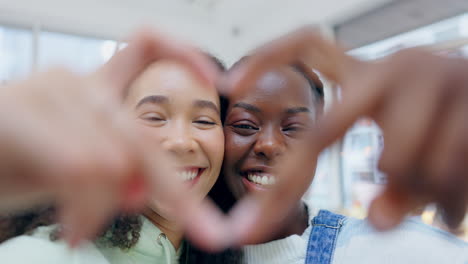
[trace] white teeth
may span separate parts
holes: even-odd
[[[274,177],[269,177],[269,184],[272,185],[276,184],[276,178]]]
[[[183,181],[187,181],[192,180],[198,175],[198,171],[196,170],[192,170],[188,171],[182,171],[177,173],[177,174]]]
[[[248,179],[249,181],[253,181],[253,175],[252,174],[248,174]]]
[[[257,175],[250,173],[247,174],[247,179],[250,181],[260,185],[272,185],[276,183],[276,180],[274,176],[265,176]]]
[[[196,171],[191,171],[187,173],[187,180],[192,180],[197,176],[198,172]]]

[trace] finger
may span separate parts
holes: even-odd
[[[227,217],[208,199],[196,204],[192,201],[185,203],[181,203],[176,211],[177,218],[183,223],[186,237],[199,248],[200,248],[209,252],[218,252],[236,244],[236,235],[235,231],[232,227],[236,222],[237,218],[233,219]]]
[[[107,224],[111,216],[117,214],[117,205],[119,197],[111,187],[93,182],[92,184],[80,185],[73,186],[77,189],[72,190],[71,186],[64,186],[62,194],[60,197],[59,216],[59,220],[64,228],[63,237],[72,248],[81,244],[84,240],[88,239],[93,240],[101,231],[102,227]],[[77,195],[76,190],[80,190],[81,195]],[[98,178],[101,175],[93,175]]]
[[[466,163],[466,155],[467,148],[466,137],[466,133],[468,129],[468,123],[466,120],[466,113],[468,110],[467,100],[468,102],[468,90],[463,82],[459,83],[453,81],[443,86],[445,93],[445,97],[443,103],[446,107],[447,111],[438,123],[438,133],[434,135],[430,151],[426,156],[424,161],[427,163],[427,171],[436,185],[448,183],[446,174],[451,172],[455,168],[460,168],[460,165]]]
[[[127,139],[123,137],[115,137],[115,133],[107,133],[102,124],[91,124],[99,131],[106,134],[86,134],[84,138],[72,137],[78,144],[66,154],[66,158],[56,159],[61,164],[56,164],[54,173],[59,190],[57,199],[60,205],[60,219],[67,228],[65,233],[67,241],[73,246],[86,239],[93,239],[105,224],[116,214],[124,203],[125,185],[130,183],[132,168],[128,151],[123,144]],[[87,131],[93,130],[86,127],[82,128]],[[83,141],[87,141],[86,145]]]
[[[413,77],[406,75],[402,77],[405,79],[405,85],[398,87],[394,87],[383,103],[382,110],[378,112],[376,121],[380,126],[383,132],[385,144],[379,163],[379,169],[388,174],[389,181],[402,180],[400,181],[411,180],[406,176],[411,175],[408,172],[414,169],[415,165],[419,164],[421,157],[427,152],[427,147],[431,144],[429,140],[439,124],[437,121],[443,114],[441,107],[441,103],[442,99],[437,88],[441,84],[441,80],[436,77],[432,78],[423,74],[419,74],[415,72],[409,72]]]
[[[103,78],[111,83],[116,89],[118,95],[122,94],[123,91],[142,71],[153,62],[162,59],[172,59],[177,60],[190,67],[191,70],[204,81],[211,85],[215,84],[218,73],[218,68],[208,57],[204,55],[197,49],[181,41],[158,32],[153,31],[149,29],[143,29],[136,33],[131,39],[128,46],[118,52],[102,67],[94,74],[99,78]]]
[[[345,54],[342,49],[322,35],[318,29],[312,26],[305,26],[278,38],[254,50],[248,58],[240,63],[230,70],[228,75],[224,80],[224,93],[228,93],[232,90],[242,89],[249,86],[264,72],[282,65],[288,65],[300,62],[304,63],[309,67],[319,71],[327,77],[334,81],[340,80],[344,69],[356,61]]]
[[[468,108],[465,97],[463,93],[457,95],[453,102],[447,102],[449,106],[449,112],[444,119],[439,125],[442,131],[435,136],[432,140],[432,147],[426,158],[427,170],[429,180],[433,186],[435,198],[444,212],[446,223],[452,228],[456,228],[464,218],[468,201],[467,202],[468,178],[467,165],[468,145],[466,137],[468,130],[468,124],[465,117]]]
[[[124,188],[122,194],[122,203],[120,206],[122,213],[136,213],[141,211],[144,207],[149,192],[147,188],[145,180],[143,176],[139,171],[135,171],[124,185]]]
[[[334,103],[331,107],[328,112],[323,115],[318,121],[313,130],[315,141],[319,143],[322,149],[330,145],[338,139],[342,137],[346,132],[360,117],[371,116],[377,112],[378,108],[383,102],[385,94],[385,90],[393,85],[394,81],[391,77],[396,73],[396,69],[371,70],[372,67],[377,67],[377,65],[368,64],[362,68],[361,73],[356,75],[354,79],[348,81],[342,84],[342,100]]]
[[[466,179],[461,179],[458,181],[459,185],[455,185],[451,186],[451,192],[447,192],[444,196],[441,196],[438,200],[438,204],[441,209],[442,213],[442,218],[450,230],[456,230],[460,226],[466,215],[467,209],[467,204],[468,200],[466,197]],[[466,178],[466,176],[457,175],[460,177]]]
[[[405,80],[404,88],[398,84],[391,89],[382,104],[382,109],[375,114],[376,120],[382,129],[385,141],[385,147],[379,162],[379,169],[387,174],[388,183],[391,187],[382,195],[375,200],[370,208],[370,222],[379,229],[388,229],[397,225],[409,212],[422,204],[421,199],[427,201],[430,184],[424,172],[419,167],[431,134],[437,124],[435,120],[440,118],[441,97],[437,89],[443,81],[437,73],[429,74],[425,70],[407,72],[399,77]]]
[[[60,212],[62,224],[67,225],[66,239],[73,245],[85,239],[92,239],[107,221],[120,209],[123,203],[124,185],[129,183],[131,167],[128,157],[128,152],[121,143],[127,139],[123,137],[116,137],[115,133],[107,133],[105,126],[101,123],[88,122],[81,122],[82,128],[74,133],[70,130],[68,134],[68,140],[75,144],[68,144],[69,149],[59,157],[53,157],[55,164],[49,164],[49,178],[54,178],[49,181],[59,187],[57,198],[61,206]]]
[[[152,195],[148,198],[158,201],[161,204],[170,205],[170,211],[165,211],[169,217],[181,225],[184,229],[184,235],[188,237],[198,247],[210,251],[218,251],[232,245],[232,241],[231,232],[229,228],[230,223],[217,207],[210,200],[201,201],[198,199],[194,199],[193,194],[183,183],[176,175],[172,165],[172,161],[165,152],[161,151],[157,155],[157,160],[147,160],[146,165],[148,178],[148,184]],[[148,156],[143,157],[148,158]]]
[[[373,117],[379,109],[377,106],[385,102],[387,94],[391,94],[392,90],[399,84],[402,76],[408,76],[408,68],[412,61],[418,61],[422,57],[427,57],[428,53],[420,50],[408,49],[386,59],[372,62],[368,62],[352,61],[342,70],[343,76],[338,83],[342,86],[342,101],[336,104],[330,109],[329,113],[325,114],[316,129],[320,141],[326,146],[342,136],[358,117],[367,116]]]
[[[223,215],[210,201],[200,201],[199,195],[193,193],[193,189],[186,185],[176,173],[177,166],[171,154],[161,149],[152,149],[148,148],[148,143],[141,140],[135,143],[141,152],[140,159],[142,163],[141,169],[145,180],[145,189],[147,189],[146,201],[151,201],[155,202],[158,209],[163,209],[165,218],[175,222],[179,226],[184,229],[184,235],[193,241],[199,248],[207,250],[218,250],[226,248],[230,243],[228,243],[226,234],[228,230],[225,226],[225,220]],[[163,205],[163,208],[159,208],[158,205]]]
[[[388,230],[393,228],[403,221],[404,218],[412,211],[424,205],[426,200],[421,197],[414,197],[406,188],[396,185],[390,185],[385,188],[382,194],[378,195],[372,202],[369,208],[368,219],[373,226],[379,230]]]
[[[134,121],[130,118],[126,112],[121,109],[114,111],[115,115],[107,117],[108,122],[104,123],[102,131],[107,140],[103,139],[103,141],[108,143],[101,148],[106,147],[115,154],[111,155],[107,164],[113,166],[108,170],[114,171],[122,188],[121,199],[123,205],[119,208],[127,212],[142,209],[146,201],[147,196],[151,189],[146,185],[151,182],[150,177],[154,176],[146,171],[147,163],[151,162],[150,159],[155,157],[150,155],[146,144],[134,129]]]
[[[232,225],[230,228],[235,235],[234,239],[238,245],[257,243],[261,242],[275,234],[270,230],[277,230],[279,225],[283,224],[282,220],[299,201],[310,185],[315,173],[315,169],[318,153],[318,149],[314,147],[312,143],[299,145],[294,148],[298,151],[290,154],[287,159],[281,160],[282,166],[274,173],[279,181],[268,193],[250,197],[239,202],[230,214]],[[294,175],[294,177],[289,176]]]

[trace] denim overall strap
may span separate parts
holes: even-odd
[[[306,257],[305,264],[331,264],[332,258],[336,243],[339,231],[346,216],[339,215],[325,210],[321,210],[317,216],[313,218],[311,222],[312,228],[308,244]]]

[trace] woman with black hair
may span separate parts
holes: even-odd
[[[280,169],[293,157],[304,155],[303,146],[308,144],[308,133],[323,113],[324,97],[322,84],[314,73],[301,65],[297,66],[286,65],[268,69],[247,85],[231,92],[224,126],[225,142],[225,155],[222,173],[209,195],[227,212],[239,200],[250,194],[268,194],[276,183],[285,184],[299,176]],[[316,208],[298,198],[294,207],[268,220],[276,223],[277,229],[270,231],[270,235],[251,245],[242,247],[244,263],[267,263],[271,264],[294,263],[328,264],[333,263],[381,263],[387,261],[393,263],[441,263],[449,259],[453,263],[465,263],[468,259],[468,244],[447,233],[411,219],[404,221],[400,226],[386,233],[379,233],[366,221],[351,218]],[[308,173],[312,179],[315,172],[316,157],[311,155],[307,166],[302,167],[302,174]],[[234,66],[233,70],[250,60],[249,56]]]

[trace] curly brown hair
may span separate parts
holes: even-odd
[[[52,207],[40,207],[15,214],[0,215],[0,243],[17,236],[25,234],[29,234],[35,229],[40,226],[44,226],[49,225],[55,222],[55,209]]]
[[[127,250],[135,246],[139,239],[142,226],[141,218],[137,215],[122,215],[117,217],[97,241],[99,243],[106,246],[111,247],[117,247],[123,250]]]
[[[17,236],[25,234],[30,234],[37,228],[41,226],[48,226],[56,223],[56,210],[54,206],[47,207],[40,207],[16,214],[0,215],[0,243]],[[127,250],[134,246],[138,242],[142,225],[142,221],[138,215],[120,215],[113,220],[111,224],[106,228],[104,232],[100,234],[97,240],[101,245],[105,245],[111,247],[117,247],[123,250]],[[50,235],[50,239],[53,241],[58,239],[60,230],[58,227]]]
[[[20,213],[5,215],[0,215],[0,243],[17,236],[25,234],[30,234],[38,227],[56,224],[56,210],[54,206],[46,206],[31,209]],[[135,246],[139,240],[142,227],[142,218],[138,215],[120,215],[114,219],[108,227],[96,238],[96,243],[101,246],[119,248],[122,250],[128,250]],[[241,255],[235,250],[229,250],[216,254],[207,253],[200,250],[187,242],[184,247],[184,251],[181,257],[181,263],[240,263],[241,259]],[[221,109],[221,120],[224,121],[225,112],[227,105],[227,101],[224,97],[220,97]],[[226,70],[223,64],[219,59],[209,54],[205,54],[218,66],[221,71]],[[53,241],[58,239],[60,231],[58,228],[50,234],[50,239]]]

